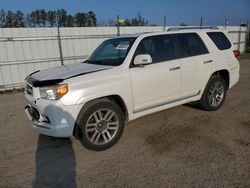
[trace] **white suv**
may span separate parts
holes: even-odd
[[[80,139],[85,147],[95,150],[104,150],[115,144],[121,136],[124,128],[124,122],[132,120],[142,116],[163,110],[179,105],[191,102],[198,101],[201,108],[210,111],[220,109],[225,99],[227,90],[239,81],[239,63],[237,59],[239,52],[233,49],[233,46],[223,31],[216,29],[178,29],[157,33],[147,33],[105,40],[84,63],[63,66],[35,72],[26,78],[25,94],[28,104],[24,109],[34,128],[38,133],[56,137],[69,137],[73,135]]]

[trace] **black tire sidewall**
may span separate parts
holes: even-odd
[[[201,100],[200,106],[204,109],[210,111],[215,111],[219,109],[223,104],[225,100],[227,92],[227,89],[225,81],[220,77],[218,76],[214,77],[211,77],[206,87]],[[213,83],[218,81],[221,82],[224,88],[224,94],[223,98],[221,102],[217,107],[213,107],[209,102],[209,95],[210,89]]]
[[[79,122],[79,130],[81,133],[81,138],[80,140],[83,145],[88,149],[99,151],[101,151],[109,148],[118,142],[123,132],[124,128],[124,115],[122,111],[118,105],[111,101],[106,100],[94,104],[85,109],[83,114],[82,115]],[[103,108],[105,108],[110,109],[115,112],[119,120],[119,126],[117,132],[115,136],[111,141],[107,143],[102,145],[98,145],[91,143],[89,139],[86,134],[85,129],[86,124],[90,116],[96,111]]]

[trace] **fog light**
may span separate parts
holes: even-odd
[[[47,116],[43,114],[42,113],[43,122],[50,124],[50,120],[49,120],[48,116]]]

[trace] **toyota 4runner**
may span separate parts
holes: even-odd
[[[186,29],[176,28],[165,32],[155,33],[147,33],[109,39],[102,43],[85,62],[71,65],[66,65],[45,70],[35,72],[26,77],[25,94],[27,104],[25,111],[33,127],[38,133],[55,137],[69,137],[73,135],[80,139],[86,148],[96,150],[104,150],[115,144],[121,136],[124,128],[124,123],[142,116],[187,103],[197,101],[201,108],[208,111],[215,111],[221,107],[225,99],[227,91],[239,81],[239,63],[237,59],[239,52],[234,49],[225,32],[219,29],[207,28]]]

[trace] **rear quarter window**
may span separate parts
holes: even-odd
[[[174,35],[176,36],[177,45],[179,49],[179,54],[180,58],[195,56],[209,53],[205,45],[201,39],[198,35],[199,34],[193,33],[185,33],[183,34],[178,34]]]
[[[231,48],[231,43],[225,35],[224,33],[220,32],[208,32],[207,34],[217,47],[220,50],[226,50]]]

